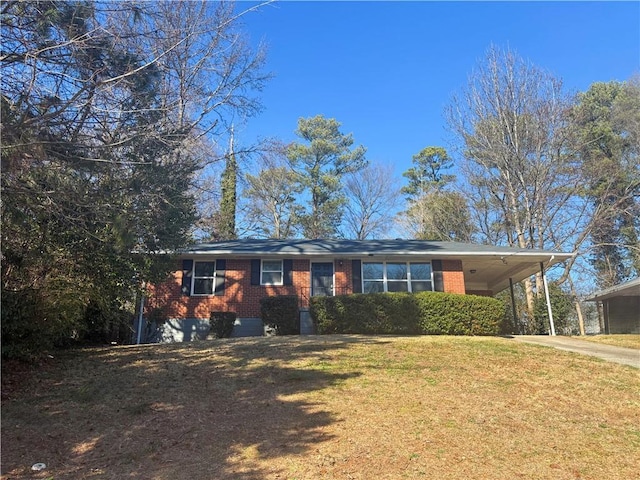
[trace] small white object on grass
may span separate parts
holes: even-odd
[[[46,468],[46,464],[42,463],[34,463],[36,464],[32,465],[31,470],[36,471],[40,471],[45,469]]]

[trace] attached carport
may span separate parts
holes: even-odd
[[[493,295],[508,288],[510,289],[513,317],[517,317],[513,285],[540,273],[543,280],[543,286],[550,322],[549,335],[556,336],[547,282],[546,272],[551,266],[569,259],[574,255],[564,252],[502,247],[494,247],[483,245],[469,245],[463,250],[450,253],[451,258],[462,258],[466,292]],[[444,254],[442,258],[449,258]]]
[[[611,287],[597,292],[586,300],[598,302],[601,321],[601,330],[606,334],[640,334],[640,277],[628,282]]]

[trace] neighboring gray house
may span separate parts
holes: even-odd
[[[597,292],[587,299],[587,301],[595,301],[600,303],[602,307],[601,311],[603,316],[602,333],[609,334],[640,334],[640,277],[628,282],[611,287]]]

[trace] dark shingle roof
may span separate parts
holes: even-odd
[[[489,255],[559,255],[566,257],[571,255],[559,252],[516,248],[508,247],[451,242],[397,239],[393,240],[357,240],[321,239],[317,240],[299,239],[282,240],[278,239],[242,239],[218,242],[198,244],[182,249],[178,253],[183,255],[196,254],[229,255],[245,256],[252,255],[286,255],[317,256],[328,255],[337,256],[398,255],[429,255],[448,256]]]

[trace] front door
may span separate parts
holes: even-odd
[[[321,262],[315,263],[315,262],[311,264],[311,275],[312,283],[311,296],[333,296],[333,281],[334,271],[332,262]]]

